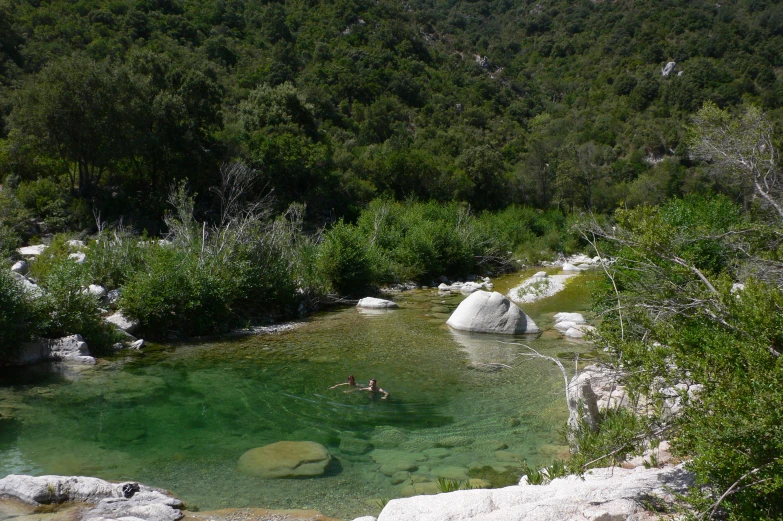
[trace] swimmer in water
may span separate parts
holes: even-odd
[[[359,390],[366,391],[373,393],[382,393],[383,395],[380,399],[386,399],[389,395],[389,393],[381,388],[378,387],[376,379],[370,379],[368,387],[359,389]]]
[[[347,386],[355,388],[357,387],[357,383],[356,383],[354,375],[349,375],[347,381],[342,383],[337,384],[329,388],[330,389],[334,389],[341,386]]]

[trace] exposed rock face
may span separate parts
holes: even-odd
[[[52,340],[44,341],[47,347],[49,359],[87,364],[96,364],[96,359],[92,357],[87,344],[79,334]]]
[[[376,521],[506,521],[555,521],[570,520],[591,521],[618,521],[652,519],[656,517],[645,517],[643,502],[651,497],[673,500],[672,492],[685,492],[693,479],[681,466],[671,467],[649,469],[639,468],[631,470],[618,468],[596,469],[585,475],[584,480],[574,475],[557,479],[546,485],[536,486],[523,484],[494,490],[467,490],[435,495],[392,500],[384,508]]]
[[[68,258],[71,259],[78,264],[83,264],[86,260],[86,254],[82,252],[76,252],[68,255]]]
[[[669,61],[664,67],[661,72],[662,76],[666,77],[670,75],[674,70],[676,66],[676,62],[672,61]]]
[[[562,268],[563,272],[577,272],[582,271],[579,269],[574,265],[568,262],[567,262],[563,264]]]
[[[87,288],[89,293],[97,297],[98,298],[102,298],[106,296],[108,292],[103,286],[91,284]]]
[[[21,286],[23,290],[28,296],[32,298],[36,298],[41,297],[44,293],[43,289],[39,286],[19,273],[12,271],[12,276],[16,279],[17,283]]]
[[[27,257],[35,257],[43,253],[48,246],[43,244],[28,246],[17,249],[17,252],[21,255]]]
[[[240,457],[238,464],[239,472],[263,478],[290,478],[322,475],[331,458],[329,452],[323,445],[313,442],[306,441],[302,442],[282,441],[262,447],[249,450]]]
[[[27,274],[29,270],[29,264],[25,261],[18,261],[11,266],[11,271],[19,274],[23,276]]]
[[[574,411],[581,402],[583,410],[578,411],[591,427],[597,424],[601,418],[604,409],[630,408],[637,414],[648,414],[658,409],[658,398],[662,399],[662,412],[665,417],[675,416],[681,412],[684,399],[695,400],[703,389],[703,385],[690,382],[680,382],[670,386],[662,381],[658,381],[655,388],[650,389],[649,396],[640,396],[636,401],[632,402],[624,385],[620,383],[624,374],[620,372],[593,364],[586,367],[568,383],[568,397],[570,408]],[[573,417],[568,421],[573,423]]]
[[[113,325],[119,329],[128,333],[132,333],[139,327],[139,322],[135,320],[130,319],[126,317],[120,312],[117,312],[112,315],[106,318],[105,317],[105,321]]]
[[[13,364],[23,365],[32,364],[46,360],[67,362],[90,365],[94,365],[97,361],[91,354],[86,343],[80,335],[71,335],[71,336],[55,339],[38,339],[32,342],[23,344],[21,352]]]
[[[460,303],[447,322],[450,327],[458,330],[474,332],[510,334],[537,333],[541,331],[532,320],[519,308],[503,295],[497,292],[476,291]]]
[[[33,505],[68,502],[81,502],[96,505],[82,514],[82,519],[108,518],[112,519],[133,518],[151,521],[176,521],[182,517],[182,502],[162,491],[134,483],[111,483],[97,478],[85,477],[39,476],[10,475],[0,480],[0,497],[14,499]]]
[[[370,297],[366,297],[359,300],[356,306],[360,308],[373,309],[393,309],[399,307],[394,301]]]

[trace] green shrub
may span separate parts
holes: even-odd
[[[140,239],[125,232],[118,231],[101,234],[95,242],[90,241],[86,261],[86,265],[93,283],[102,285],[109,289],[114,289],[121,286],[144,265],[144,257],[146,250],[140,243]]]
[[[36,311],[22,288],[8,270],[2,269],[0,273],[0,361],[12,359],[18,353],[21,343],[30,340],[37,323],[37,316]]]
[[[169,332],[180,333],[187,336],[209,334],[228,329],[231,325],[231,304],[237,288],[238,277],[231,273],[231,268],[216,262],[203,262],[198,254],[169,247],[150,246],[146,267],[132,275],[124,287],[121,295],[120,306],[127,315],[140,320],[146,334],[154,338],[165,338]]]
[[[42,296],[34,300],[34,305],[38,308],[39,318],[36,329],[39,335],[48,338],[55,338],[79,333],[84,338],[93,354],[99,354],[107,352],[112,343],[118,339],[114,329],[103,321],[98,310],[98,299],[83,289],[90,283],[84,266],[65,258],[53,264],[47,271],[45,276],[39,279],[39,283],[45,290]]]
[[[320,274],[334,290],[341,294],[350,295],[358,294],[370,286],[374,280],[374,272],[369,247],[365,238],[357,228],[340,221],[325,234],[324,239],[319,248],[317,263]]]

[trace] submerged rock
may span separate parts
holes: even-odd
[[[373,309],[391,309],[400,307],[396,303],[390,300],[382,299],[371,297],[366,297],[359,300],[356,306],[360,308]]]
[[[476,291],[460,303],[447,322],[450,327],[458,330],[474,332],[510,334],[537,333],[541,331],[532,320],[519,308],[503,295],[497,292]]]
[[[238,470],[243,473],[262,478],[291,478],[322,475],[331,458],[327,449],[319,443],[307,441],[282,441],[276,443],[249,450],[240,457],[238,464]]]

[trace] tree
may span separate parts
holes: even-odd
[[[783,193],[778,162],[778,155],[773,139],[773,126],[763,112],[756,106],[745,107],[738,117],[710,102],[706,102],[693,119],[693,123],[688,129],[687,139],[693,157],[710,162],[713,166],[713,172],[740,186],[747,197],[757,196],[777,213],[779,218],[783,218],[783,206],[780,199]]]
[[[81,195],[90,195],[108,168],[122,155],[127,117],[126,109],[134,84],[123,68],[112,68],[108,62],[97,62],[81,55],[74,55],[55,62],[47,67],[19,93],[10,119],[12,140],[21,142],[33,140],[44,153],[68,162],[72,190],[78,189]]]

